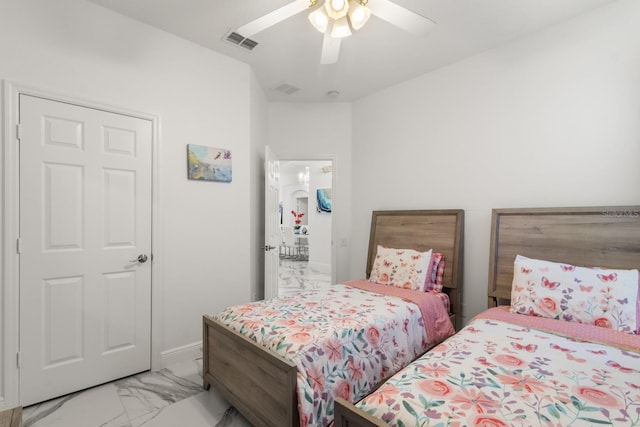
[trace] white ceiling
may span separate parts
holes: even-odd
[[[341,101],[345,103],[502,44],[519,37],[570,18],[615,0],[393,0],[398,4],[432,20],[437,23],[426,37],[416,37],[374,16],[369,21],[366,26],[348,38],[342,40],[339,59],[335,65],[319,65],[323,36],[312,27],[305,11],[251,37],[260,44],[251,52],[223,41],[229,31],[287,4],[291,0],[88,0],[251,65],[269,101]],[[301,89],[290,95],[274,89],[284,83]],[[328,91],[338,91],[340,96],[330,97]]]

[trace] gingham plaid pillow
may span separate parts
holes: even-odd
[[[425,291],[441,292],[443,288],[443,279],[445,267],[445,256],[441,253],[433,252],[431,259],[431,274],[426,282]]]

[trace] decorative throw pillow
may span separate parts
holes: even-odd
[[[518,255],[514,263],[514,274],[511,297],[511,312],[557,319],[600,326],[628,333],[640,334],[638,312],[640,280],[638,270],[618,270],[601,268],[583,267],[528,258]]]
[[[431,265],[430,269],[431,273],[427,277],[427,281],[425,291],[441,292],[443,288],[443,279],[445,267],[445,258],[443,253],[433,252],[431,259]]]
[[[381,284],[420,291],[424,291],[427,276],[431,262],[432,249],[426,252],[420,252],[410,249],[402,249],[388,248],[378,245],[376,255],[370,275],[369,281]]]

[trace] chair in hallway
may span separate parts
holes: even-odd
[[[305,260],[309,260],[309,237],[305,235],[295,235],[296,244],[298,259]]]
[[[297,258],[299,254],[296,244],[296,238],[291,227],[283,226],[282,229],[282,243],[280,247],[280,257],[292,259],[293,258]]]

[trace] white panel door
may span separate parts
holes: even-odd
[[[279,266],[279,253],[282,240],[280,228],[279,197],[279,164],[278,159],[271,149],[267,146],[265,149],[265,299],[271,299],[278,296]]]
[[[20,403],[24,406],[150,369],[151,303],[151,196],[152,123],[147,120],[27,95],[20,95],[20,374]]]

